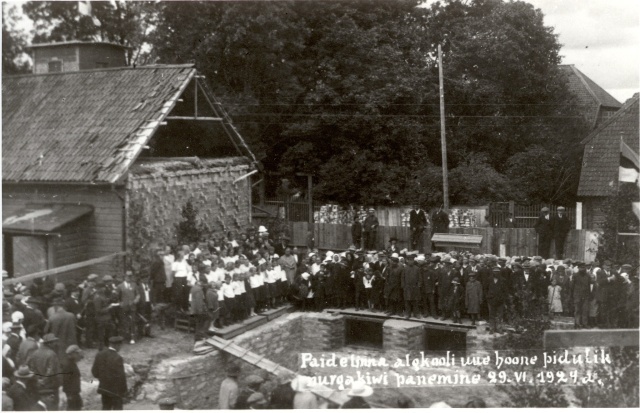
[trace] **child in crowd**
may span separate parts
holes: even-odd
[[[548,286],[548,295],[549,315],[553,318],[554,315],[559,315],[563,312],[562,301],[562,297],[561,293],[563,288],[557,283],[557,279],[553,278],[551,281],[551,285]]]

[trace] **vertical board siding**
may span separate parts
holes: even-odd
[[[64,242],[60,247],[69,254],[73,248],[83,237],[85,244],[85,251],[76,250],[73,254],[84,255],[84,259],[96,258],[122,251],[123,235],[123,201],[114,191],[107,187],[53,184],[32,185],[14,184],[3,183],[2,205],[6,210],[17,211],[23,208],[28,204],[43,204],[70,203],[92,205],[94,209],[93,213],[77,222],[84,226],[76,225],[83,233],[73,237],[67,246]],[[112,266],[107,264],[99,264],[92,269],[100,274],[106,274],[113,271]],[[64,253],[59,254],[56,252],[55,262],[57,266],[66,259]],[[69,230],[73,233],[73,222]],[[54,249],[58,247],[54,240]],[[67,228],[60,229],[64,232]]]
[[[508,256],[537,256],[537,236],[533,228],[507,228],[474,227],[470,228],[450,228],[448,233],[457,234],[464,234],[483,235],[479,253],[500,255],[500,245],[505,244],[505,251]],[[324,250],[347,250],[352,243],[350,225],[315,223],[313,227],[315,238],[315,247]],[[595,258],[600,238],[600,232],[589,230],[573,230],[569,232],[565,244],[564,256],[575,259],[590,261]],[[389,238],[393,236],[397,237],[400,249],[406,248],[410,250],[410,228],[401,226],[380,226],[377,235],[378,249],[386,248]],[[306,233],[310,227],[309,223],[298,222],[290,224],[292,245],[306,246]],[[431,252],[430,228],[426,228],[423,234],[424,252]],[[551,252],[555,252],[555,246],[552,241]]]

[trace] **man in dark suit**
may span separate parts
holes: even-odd
[[[150,266],[149,274],[152,284],[152,297],[151,301],[155,304],[165,302],[164,299],[166,295],[165,291],[166,287],[166,272],[163,259],[164,255],[164,252],[162,248],[157,248],[155,256]]]
[[[129,340],[131,344],[135,344],[135,321],[136,309],[139,298],[137,285],[132,281],[132,272],[128,270],[125,274],[124,281],[116,287],[119,299],[121,319],[121,330],[120,334],[127,340]]]
[[[136,307],[137,314],[133,315],[136,322],[137,332],[139,337],[146,336],[151,337],[150,326],[152,311],[153,287],[150,285],[148,276],[141,279],[137,279],[137,286],[139,300]]]
[[[354,217],[354,221],[351,227],[352,242],[356,249],[360,249],[361,247],[362,235],[362,224],[360,221],[358,216],[357,215]]]
[[[430,316],[435,318],[437,317],[435,301],[435,297],[436,283],[438,282],[439,274],[439,269],[437,268],[438,256],[432,256],[428,265],[421,267],[422,284],[423,288],[422,292],[423,300],[423,316],[426,317]]]
[[[413,250],[417,250],[422,252],[423,248],[422,241],[422,235],[425,228],[427,224],[427,220],[425,212],[418,206],[415,206],[410,212],[409,217],[409,221],[411,233],[411,246]]]
[[[72,314],[63,308],[64,302],[62,299],[56,299],[53,303],[54,312],[49,319],[45,328],[45,333],[51,333],[58,338],[57,352],[58,356],[61,361],[66,357],[66,350],[69,346],[77,344],[76,317]]]
[[[538,236],[538,253],[541,257],[545,258],[549,258],[550,248],[551,241],[553,237],[553,221],[551,217],[549,212],[549,208],[545,207],[542,208],[540,216],[539,216],[535,225],[535,229]]]
[[[403,297],[402,292],[402,277],[404,269],[399,263],[399,255],[394,253],[390,258],[391,264],[389,269],[384,271],[385,277],[384,295],[387,309],[387,314],[394,315],[397,313],[400,301]]]
[[[407,257],[407,265],[405,266],[402,278],[401,285],[404,294],[405,314],[405,318],[409,319],[412,315],[416,317],[420,317],[418,306],[421,296],[422,282],[422,278],[420,275],[420,269],[415,263],[415,255],[409,254]]]
[[[571,228],[571,223],[569,219],[565,213],[565,208],[560,205],[557,209],[557,214],[554,218],[553,223],[553,236],[555,244],[555,252],[556,250],[555,259],[563,259],[564,246],[566,238],[568,233]]]
[[[431,238],[433,238],[433,235],[437,233],[448,233],[450,220],[447,211],[442,209],[438,209],[432,216],[432,225]],[[437,251],[437,248],[432,244],[432,251]]]
[[[35,376],[28,366],[22,365],[14,374],[14,381],[7,391],[8,396],[12,399],[15,411],[33,411],[38,400],[38,395],[37,386],[35,382]]]
[[[449,318],[451,311],[449,299],[453,279],[456,275],[455,271],[453,268],[451,258],[446,257],[443,261],[445,267],[440,270],[438,285],[438,293],[439,307],[442,316],[441,321]]]
[[[122,343],[123,338],[119,336],[114,336],[109,338],[109,347],[101,351],[97,354],[92,367],[92,373],[99,381],[98,393],[102,395],[102,410],[123,410],[123,400],[128,391],[123,359],[118,353]]]
[[[363,224],[364,244],[364,248],[367,250],[377,250],[377,234],[379,223],[378,219],[375,214],[375,209],[370,207],[368,216],[365,219]]]
[[[516,225],[515,220],[513,216],[513,213],[508,213],[508,218],[506,219],[504,227],[507,228],[516,228]]]
[[[39,391],[46,390],[53,391],[54,395],[53,400],[49,400],[50,403],[47,406],[48,410],[57,410],[59,401],[59,390],[62,385],[62,378],[59,358],[56,351],[57,350],[58,340],[53,334],[49,333],[44,336],[42,345],[36,350],[32,354],[30,358],[27,362],[28,367],[38,378],[37,382]]]
[[[503,314],[505,300],[507,292],[506,287],[502,278],[501,275],[502,270],[498,267],[494,267],[492,270],[492,278],[489,282],[487,290],[487,299],[489,310],[489,315],[491,328],[491,332],[495,334],[496,332],[501,333],[502,329],[501,325]]]

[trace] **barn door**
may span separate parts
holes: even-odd
[[[42,271],[48,269],[47,256],[47,241],[46,237],[25,236],[13,236],[13,276],[16,277]]]

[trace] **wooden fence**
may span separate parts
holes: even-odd
[[[483,238],[479,253],[512,256],[532,256],[537,255],[537,235],[533,228],[475,228],[450,228],[449,233],[482,235]],[[312,225],[300,222],[290,223],[290,231],[293,245],[306,246],[307,231],[312,230],[315,238],[315,247],[324,250],[346,250],[352,243],[350,225],[317,223]],[[600,240],[600,232],[591,230],[571,230],[566,239],[564,256],[569,258],[587,261],[594,260]],[[410,231],[409,227],[393,226],[380,226],[377,233],[377,248],[387,247],[389,238],[393,236],[397,237],[400,249],[406,248],[410,249]],[[424,252],[430,252],[431,248],[430,235],[430,228],[426,228],[423,234],[423,240]],[[556,251],[552,241],[551,252]]]
[[[513,214],[515,221],[516,228],[533,228],[541,212],[542,206],[547,206],[550,210],[551,217],[556,214],[558,205],[544,205],[540,204],[522,205],[516,203],[512,202],[494,202],[489,204],[488,215],[492,227],[504,227],[509,213]],[[575,228],[576,215],[575,206],[565,206],[565,212],[571,223],[571,227]]]

